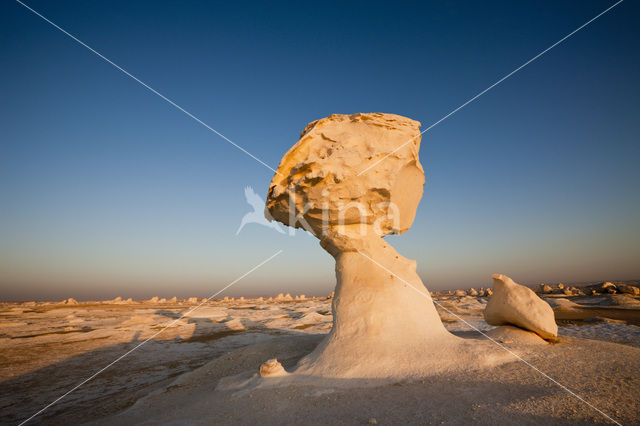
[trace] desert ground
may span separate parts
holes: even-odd
[[[250,385],[262,362],[275,357],[290,370],[302,356],[310,353],[332,326],[332,297],[288,296],[252,299],[172,299],[126,300],[5,303],[0,305],[0,424],[18,424],[131,350],[127,355],[34,418],[29,423],[60,424],[94,423],[99,424],[289,424],[294,423],[335,424],[496,424],[523,424],[640,423],[640,296],[600,288],[596,290],[539,289],[540,296],[553,307],[560,334],[556,342],[528,344],[502,337],[494,351],[512,350],[514,361],[492,368],[396,381],[358,380],[338,380],[283,386],[276,380],[272,384]],[[494,329],[484,321],[482,312],[489,298],[486,289],[432,293],[442,320],[449,331],[466,339],[488,339],[480,333]],[[224,386],[226,378],[233,376],[246,386]]]

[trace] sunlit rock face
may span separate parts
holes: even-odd
[[[531,289],[516,283],[506,275],[500,274],[493,274],[494,286],[494,294],[489,300],[484,312],[484,316],[487,323],[493,325],[514,325],[533,332],[546,339],[556,339],[558,331],[553,310],[550,305],[535,294]]]
[[[446,370],[490,364],[498,358],[486,355],[482,342],[466,342],[450,334],[444,327],[427,290],[416,272],[416,262],[402,256],[381,237],[389,234],[406,232],[412,224],[418,204],[423,194],[424,173],[418,157],[420,135],[418,122],[401,116],[375,113],[371,114],[333,115],[309,124],[302,133],[300,140],[285,154],[271,183],[266,205],[266,216],[290,226],[303,227],[320,239],[321,246],[335,258],[337,285],[332,303],[333,325],[331,332],[315,350],[299,362],[294,375],[342,378],[387,378],[434,374]]]
[[[368,113],[370,114],[334,115],[310,123],[303,131],[299,140],[284,156],[271,183],[266,205],[269,214],[273,219],[297,228],[309,226],[307,230],[320,238],[340,225],[371,225],[370,231],[381,235],[406,233],[413,221],[418,204],[423,193],[424,173],[418,157],[420,142],[419,122],[394,114]]]

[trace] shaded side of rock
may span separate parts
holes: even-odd
[[[512,344],[517,345],[544,345],[549,344],[541,337],[536,333],[514,326],[506,325],[504,326],[500,326],[485,332],[486,335],[500,343],[508,345]]]

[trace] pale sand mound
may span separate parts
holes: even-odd
[[[291,336],[249,346],[223,356],[190,373],[182,375],[172,385],[137,402],[134,406],[118,415],[103,419],[98,424],[260,424],[365,424],[375,417],[377,424],[545,424],[608,423],[605,417],[523,363],[514,362],[472,373],[455,372],[433,376],[422,380],[385,383],[374,379],[360,380],[353,389],[354,379],[333,379],[318,386],[303,385],[250,388],[240,391],[223,391],[215,389],[222,378],[244,372],[258,372],[259,365],[268,359],[277,358],[289,370],[302,357],[311,351],[323,336]],[[621,423],[630,424],[640,422],[637,408],[640,404],[640,350],[628,346],[582,339],[564,339],[559,343],[545,345],[544,350],[539,346],[509,346],[519,355]],[[275,384],[284,378],[264,379]]]

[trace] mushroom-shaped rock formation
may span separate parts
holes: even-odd
[[[419,122],[398,115],[374,113],[370,114],[335,115],[310,123],[303,131],[300,139],[283,157],[269,188],[265,216],[293,227],[302,227],[320,239],[320,245],[335,258],[337,283],[332,304],[334,328],[316,350],[301,360],[294,374],[327,377],[402,377],[431,374],[463,366],[473,368],[501,362],[504,358],[499,349],[487,342],[467,341],[450,334],[444,327],[428,292],[416,272],[416,262],[400,255],[381,237],[406,232],[412,224],[418,204],[423,194],[424,174],[418,155],[420,143]]]
[[[489,300],[484,311],[484,316],[487,323],[493,325],[514,325],[534,332],[546,339],[553,339],[557,337],[558,329],[555,319],[553,310],[549,304],[541,299],[530,289],[516,283],[510,278],[502,274],[493,274],[494,286],[494,294]]]

